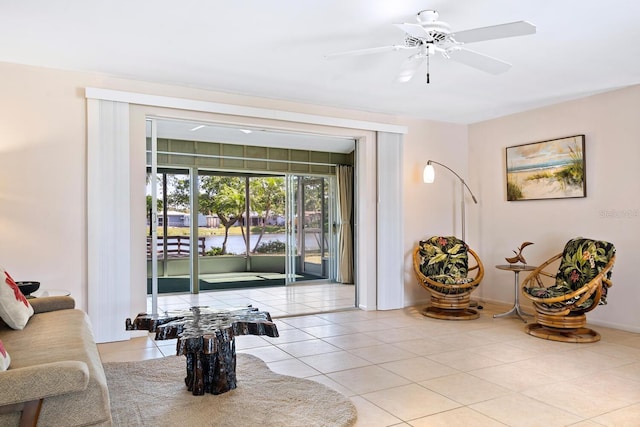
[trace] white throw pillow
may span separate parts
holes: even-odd
[[[11,361],[10,357],[4,346],[4,345],[0,339],[0,371],[4,371],[8,369]]]
[[[14,280],[4,269],[0,267],[0,316],[5,323],[10,327],[14,329],[23,329],[26,325],[29,319],[34,313],[33,308],[22,293]]]

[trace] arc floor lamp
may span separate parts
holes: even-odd
[[[465,237],[465,188],[467,189],[471,196],[474,203],[476,204],[478,203],[476,198],[469,187],[461,176],[447,166],[441,163],[432,160],[428,160],[424,169],[423,174],[423,181],[426,183],[433,183],[435,179],[435,171],[433,165],[434,163],[448,170],[456,176],[460,180],[461,184],[461,212],[462,240],[466,242]]]

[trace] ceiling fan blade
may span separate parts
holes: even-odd
[[[507,71],[511,68],[511,64],[495,58],[467,49],[460,49],[449,52],[450,59],[461,63],[481,70],[491,74],[499,74]]]
[[[459,42],[466,43],[480,42],[481,41],[519,36],[527,35],[536,33],[536,26],[526,21],[517,21],[517,22],[502,24],[493,26],[483,27],[453,33],[454,39]]]
[[[404,83],[410,81],[418,69],[424,62],[427,57],[423,54],[419,53],[414,55],[413,55],[406,59],[401,66],[401,70],[397,78],[397,82]]]
[[[421,25],[417,24],[404,23],[402,24],[393,24],[411,36],[419,39],[423,39],[427,41],[432,41],[433,38]]]
[[[370,48],[360,49],[329,54],[325,55],[325,58],[330,59],[338,57],[351,56],[363,55],[379,53],[391,51],[396,51],[406,49],[411,49],[414,47],[409,47],[402,45],[392,45],[390,46],[386,46]]]

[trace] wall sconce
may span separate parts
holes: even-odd
[[[461,184],[461,214],[462,236],[462,240],[466,242],[465,237],[465,188],[468,190],[473,200],[476,205],[478,203],[476,198],[466,183],[463,178],[450,168],[443,164],[432,160],[428,160],[424,169],[423,174],[423,181],[426,183],[433,183],[435,179],[435,172],[433,164],[436,164],[443,167],[448,170],[452,173],[460,180]]]

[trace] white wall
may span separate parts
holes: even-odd
[[[588,322],[640,332],[640,289],[635,278],[640,261],[639,245],[640,241],[640,169],[638,165],[640,158],[640,121],[638,115],[640,104],[640,86],[624,89],[476,124],[469,126],[470,185],[477,189],[480,202],[479,225],[471,230],[486,268],[485,278],[477,293],[486,300],[513,301],[513,274],[496,270],[493,265],[505,263],[505,258],[524,241],[535,242],[523,252],[530,264],[539,264],[559,252],[571,237],[582,236],[613,242],[617,249],[617,259],[613,271],[613,286],[610,291],[607,306],[598,307],[588,315]],[[587,184],[587,198],[506,202],[505,147],[556,138],[584,133],[586,137],[585,151]]]
[[[82,307],[85,301],[86,257],[86,113],[85,104],[72,77],[68,74],[28,67],[0,64],[0,237],[0,263],[17,280],[39,280],[43,288],[59,288],[71,290]]]
[[[85,87],[97,87],[323,115],[403,125],[410,129],[404,140],[404,235],[404,300],[406,306],[427,301],[429,295],[416,284],[411,265],[411,251],[419,239],[436,234],[460,234],[459,182],[445,170],[436,169],[436,184],[422,184],[421,176],[425,161],[431,159],[446,164],[463,176],[478,198],[480,204],[474,206],[467,194],[467,241],[482,257],[488,271],[477,295],[489,300],[512,302],[512,275],[493,269],[524,240],[536,242],[524,252],[531,263],[540,262],[559,250],[566,240],[580,234],[612,241],[619,248],[609,306],[598,308],[590,314],[589,320],[640,332],[640,311],[634,306],[640,299],[640,288],[631,279],[640,260],[634,244],[638,243],[640,216],[601,216],[602,212],[622,213],[639,209],[638,171],[640,123],[635,119],[640,102],[640,87],[635,87],[495,120],[466,126],[227,94],[106,77],[96,74],[67,72],[0,62],[0,236],[0,263],[18,280],[40,280],[46,288],[63,288],[71,291],[80,308],[86,308],[87,261],[86,256],[86,112]],[[579,133],[586,133],[587,198],[545,201],[506,202],[504,178],[504,147]],[[131,131],[141,135],[141,128]]]
[[[40,280],[44,289],[61,288],[69,290],[80,308],[87,308],[87,196],[87,116],[85,87],[94,87],[303,113],[413,127],[404,138],[404,145],[420,147],[428,137],[430,147],[446,146],[450,141],[449,124],[425,123],[405,118],[282,101],[226,94],[188,88],[113,78],[90,73],[70,72],[0,62],[0,189],[0,232],[3,238],[0,247],[0,264],[7,268],[17,280]],[[131,114],[132,119],[131,138],[138,141],[144,133],[142,119],[147,112],[133,106]],[[461,148],[453,167],[465,168],[464,138],[456,137],[456,147]],[[139,163],[145,154],[137,149],[131,152],[132,159]],[[143,296],[132,296],[132,305],[138,307],[145,302]],[[133,182],[143,176],[144,170],[131,170]],[[132,236],[131,241],[144,246],[144,236]],[[181,117],[212,118],[183,111]],[[427,156],[418,149],[415,153],[419,163]],[[144,222],[144,204],[139,208],[140,222]],[[374,194],[365,194],[375,206],[375,189]],[[418,168],[412,159],[405,167]],[[413,230],[415,225],[408,223],[405,228]],[[374,245],[366,244],[369,252]],[[375,173],[371,176],[375,187]],[[131,309],[133,315],[140,308]],[[465,127],[453,126],[464,131]],[[368,262],[376,256],[368,256]],[[427,189],[420,183],[423,192]]]
[[[436,179],[432,185],[423,183],[422,173],[427,160],[438,161],[448,166],[467,180],[467,126],[430,121],[416,121],[408,121],[409,131],[404,152],[404,212],[405,306],[426,303],[429,299],[429,293],[418,284],[413,272],[412,251],[420,240],[436,235],[461,235],[460,209],[460,181],[448,171],[435,165]],[[469,245],[475,247],[477,243],[469,231],[476,226],[473,222],[473,217],[477,216],[477,208],[467,194],[465,199],[467,203],[466,234]],[[473,182],[467,183],[477,195]]]

